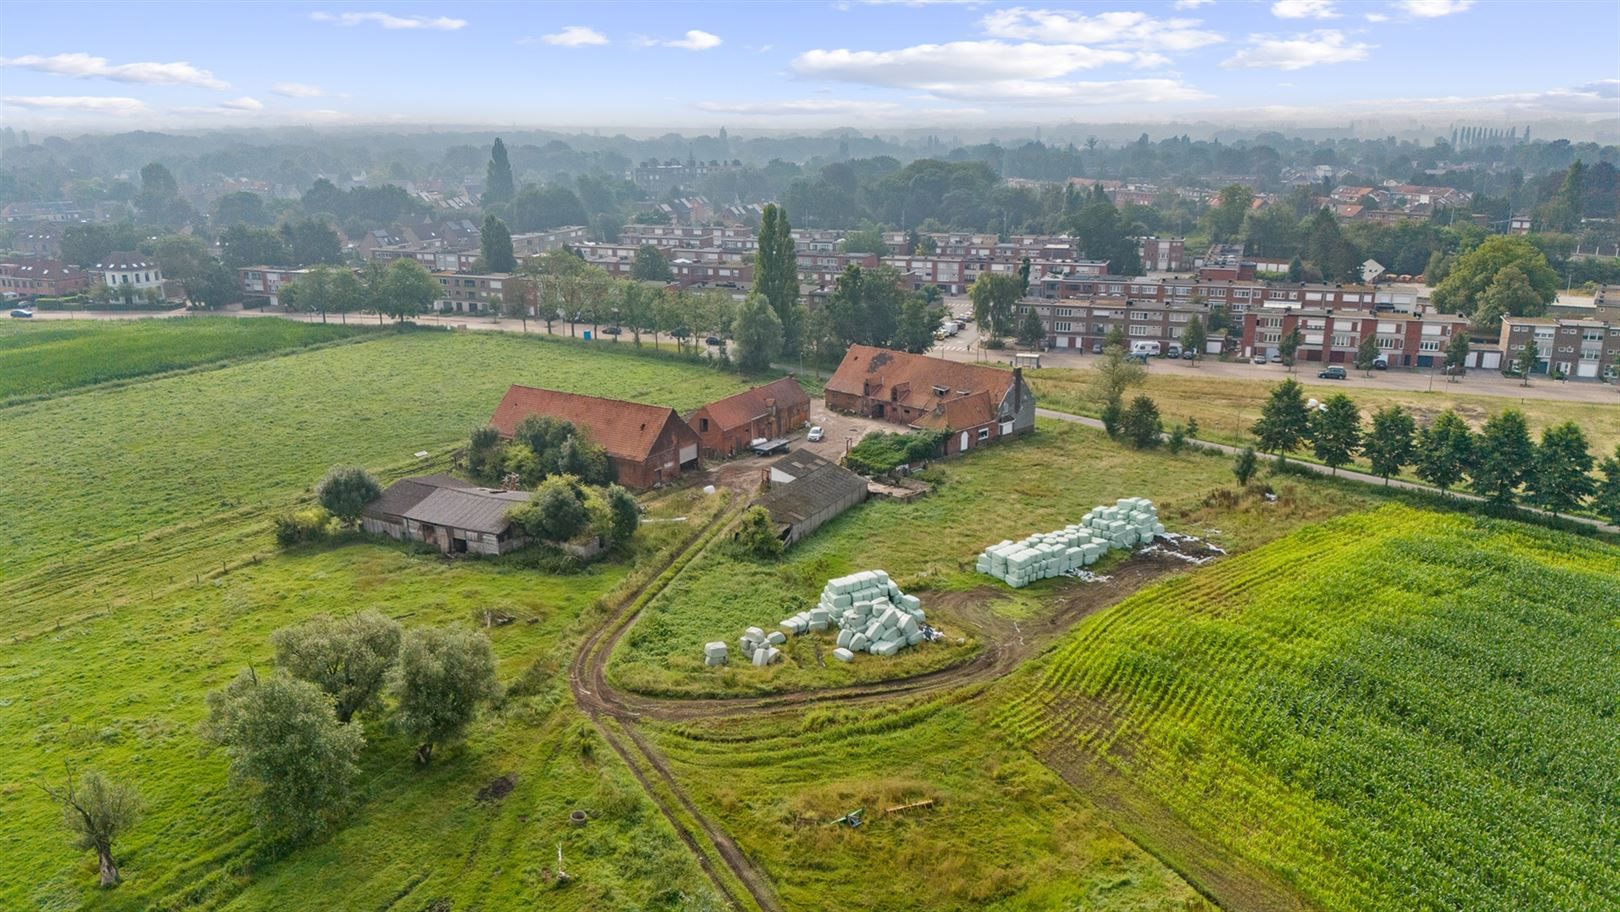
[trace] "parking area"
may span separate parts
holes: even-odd
[[[874,419],[862,418],[833,412],[827,409],[824,399],[814,397],[811,401],[811,424],[823,428],[824,436],[822,441],[813,443],[802,437],[794,441],[794,448],[804,448],[832,461],[840,459],[846,451],[866,435],[874,431],[895,431],[904,429]]]

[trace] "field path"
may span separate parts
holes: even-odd
[[[925,696],[991,683],[1046,648],[1084,618],[1114,604],[1161,577],[1192,566],[1163,552],[1135,554],[1102,581],[1070,587],[1054,613],[1043,618],[1014,621],[985,614],[988,646],[965,663],[908,677],[843,687],[755,696],[715,698],[670,698],[624,691],[611,684],[605,670],[616,644],[637,621],[643,608],[731,525],[746,502],[740,500],[664,562],[651,582],[624,597],[604,622],[584,640],[569,668],[570,684],[577,701],[675,829],[716,887],[739,909],[743,898],[711,860],[711,849],[756,907],[765,912],[783,909],[766,874],[755,865],[722,827],[706,817],[680,786],[664,758],[635,728],[643,720],[674,721],[721,718],[828,704],[863,704],[903,697]],[[1104,780],[1097,769],[1070,757],[1042,757],[1082,795],[1092,800],[1118,830],[1186,879],[1194,888],[1222,908],[1249,912],[1294,912],[1311,906],[1270,874],[1226,857],[1164,805],[1116,775]],[[954,594],[971,602],[983,602],[980,592]],[[1090,766],[1090,776],[1075,775]]]

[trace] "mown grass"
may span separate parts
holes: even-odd
[[[311,485],[331,462],[359,462],[391,476],[447,468],[445,452],[488,413],[508,383],[523,382],[691,406],[742,386],[736,375],[571,343],[421,331],[46,399],[0,411],[0,448],[10,469],[4,500],[11,516],[0,576],[0,795],[0,909],[424,908],[441,897],[455,908],[699,909],[714,903],[708,883],[617,759],[583,725],[561,673],[585,624],[598,622],[597,601],[628,579],[629,570],[681,536],[685,523],[650,523],[638,534],[636,551],[581,573],[555,575],[522,558],[451,562],[389,543],[353,542],[281,554],[272,548],[267,520],[274,511],[308,497]],[[368,720],[361,804],[346,827],[324,843],[292,850],[264,843],[250,823],[241,795],[225,786],[225,761],[195,734],[205,695],[248,666],[269,667],[268,632],[319,612],[344,613],[374,606],[407,624],[477,624],[486,608],[512,615],[516,622],[491,629],[504,683],[521,682],[520,693],[475,727],[466,744],[420,771],[384,720]],[[150,812],[119,847],[127,881],[115,891],[97,891],[88,853],[74,850],[36,783],[61,774],[65,765],[99,768],[141,790]],[[695,514],[701,494],[686,490],[656,501],[654,519]],[[499,803],[477,803],[477,790],[508,772],[517,774],[516,790]],[[560,890],[547,879],[559,842],[574,883]],[[574,807],[601,813],[583,830],[565,825]]]
[[[0,402],[50,394],[92,385],[295,349],[378,331],[376,326],[302,323],[275,319],[242,319],[223,317],[121,321],[54,321],[0,335]]]
[[[999,718],[1003,728],[1047,758],[1085,757],[1117,770],[1231,852],[1269,867],[1328,910],[1594,910],[1620,907],[1620,821],[1620,730],[1614,718],[1620,683],[1620,548],[1520,524],[1390,506],[1305,529],[1283,540],[1141,593],[1085,624],[1048,660],[1007,682],[1015,701]]]
[[[1523,411],[1534,435],[1546,426],[1572,420],[1583,428],[1595,454],[1613,453],[1620,442],[1620,395],[1611,403],[1482,395],[1468,392],[1467,380],[1452,385],[1439,378],[1433,391],[1347,387],[1341,383],[1317,381],[1314,372],[1303,369],[1292,376],[1304,386],[1306,397],[1322,400],[1340,392],[1358,403],[1369,426],[1371,413],[1387,405],[1401,405],[1423,425],[1450,407],[1477,429],[1491,416],[1510,407]],[[1283,377],[1267,380],[1209,375],[1174,362],[1151,368],[1144,384],[1127,395],[1146,394],[1156,401],[1167,427],[1196,416],[1201,440],[1240,445],[1254,442],[1250,431],[1272,389]],[[1097,417],[1102,406],[1090,397],[1091,370],[1081,369],[1044,369],[1025,372],[1043,407]]]
[[[723,821],[743,850],[767,871],[785,908],[796,910],[994,910],[1083,909],[1098,912],[1203,912],[1214,908],[1168,868],[1118,833],[1089,803],[1038,762],[994,738],[982,704],[940,701],[869,708],[820,709],[765,717],[648,727],[678,773],[711,817]],[[867,822],[857,830],[831,824],[833,819],[863,807]],[[885,816],[884,809],[922,800],[934,800],[933,807]]]
[[[522,383],[691,408],[744,387],[743,378],[700,366],[641,357],[607,348],[507,334],[426,332],[400,334],[211,371],[17,406],[0,412],[0,464],[6,467],[7,520],[0,534],[0,561],[14,573],[77,554],[87,547],[122,540],[233,509],[255,510],[286,503],[311,487],[331,465],[343,463],[375,467],[407,464],[420,449],[440,453],[461,443],[470,428],[485,422],[509,384]]]
[[[963,661],[980,647],[988,614],[1015,619],[1045,612],[1073,581],[1047,580],[1018,592],[974,571],[974,558],[987,545],[1076,522],[1090,507],[1126,496],[1146,496],[1158,504],[1167,528],[1209,537],[1229,550],[1251,547],[1299,524],[1368,505],[1371,496],[1301,480],[1295,484],[1311,493],[1279,505],[1248,501],[1240,508],[1206,509],[1203,502],[1212,490],[1231,483],[1230,460],[1196,453],[1140,453],[1122,448],[1097,431],[1066,423],[1040,421],[1037,434],[935,464],[928,474],[939,484],[933,493],[910,502],[870,501],[849,511],[796,546],[780,561],[764,562],[715,548],[696,560],[652,605],[616,650],[609,672],[620,685],[653,693],[722,694],[837,686],[909,674]],[[917,594],[933,621],[947,632],[946,640],[903,651],[890,659],[860,655],[849,665],[832,660],[833,633],[792,638],[780,664],[758,669],[738,661],[718,669],[703,666],[702,644],[713,639],[732,643],[750,624],[773,630],[782,618],[814,603],[828,578],[875,567],[887,570],[905,591]]]

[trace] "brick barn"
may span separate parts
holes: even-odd
[[[914,430],[945,431],[944,455],[953,455],[1035,427],[1035,398],[1018,369],[1007,370],[861,345],[852,346],[824,390],[827,406],[837,411],[878,419]]]
[[[753,439],[784,437],[809,422],[810,399],[795,378],[787,377],[705,405],[688,416],[687,423],[697,434],[706,453],[729,457],[745,450]]]
[[[512,385],[495,410],[489,423],[505,438],[511,438],[518,424],[529,415],[540,415],[568,421],[589,440],[605,449],[620,485],[642,490],[675,480],[685,471],[698,468],[700,438],[671,408],[522,386]]]

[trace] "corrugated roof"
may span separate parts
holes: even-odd
[[[708,404],[697,410],[706,414],[718,429],[725,430],[748,426],[754,419],[768,415],[770,405],[773,401],[780,411],[797,406],[809,406],[809,396],[793,377],[785,377],[769,384],[759,386]]]
[[[794,524],[804,521],[832,504],[840,501],[858,491],[864,492],[868,484],[865,479],[843,467],[814,454],[802,451],[786,455],[770,465],[772,472],[783,472],[794,477],[792,482],[775,482],[759,501],[777,524]]]
[[[610,456],[640,463],[648,458],[659,435],[670,420],[685,425],[672,408],[514,385],[509,388],[489,421],[504,436],[510,437],[523,419],[531,415],[544,415],[569,421],[592,442],[604,448]]]
[[[500,491],[477,489],[438,488],[404,514],[409,519],[438,526],[484,533],[498,533],[506,529],[510,523],[506,515],[513,507],[529,501],[530,493],[522,491]]]
[[[399,480],[391,485],[363,509],[363,515],[396,521],[408,517],[438,524],[454,525],[448,522],[416,516],[412,513],[438,492],[445,491],[501,500],[507,504],[503,509],[509,508],[512,503],[526,501],[529,496],[526,492],[507,492],[484,488],[474,483],[445,474],[435,474]]]

